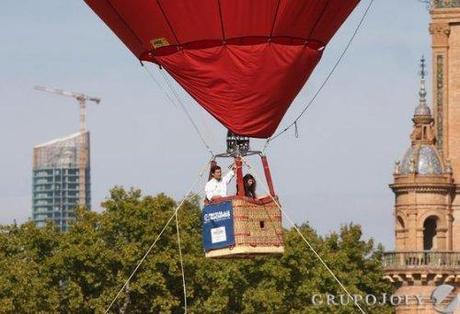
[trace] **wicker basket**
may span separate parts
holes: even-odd
[[[248,257],[260,255],[282,254],[284,252],[283,239],[283,233],[280,210],[275,202],[271,197],[255,200],[245,197],[241,197],[235,196],[231,200],[233,211],[233,221],[234,245],[228,247],[206,251],[206,257],[213,258],[229,258]]]

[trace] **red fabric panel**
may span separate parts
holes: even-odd
[[[308,78],[321,57],[321,53],[317,48],[325,46],[360,0],[85,0],[88,4],[140,60],[152,61],[163,65],[174,78],[208,111],[225,126],[237,134],[258,137],[268,137],[273,134],[289,106]],[[151,45],[154,39],[156,48]]]
[[[318,22],[310,37],[317,40],[327,43],[329,41],[351,13],[355,7],[359,2],[359,0],[329,0],[329,4],[327,8]]]
[[[184,43],[203,40],[222,39],[221,26],[218,4],[218,0],[161,0],[160,2],[166,15],[176,34],[180,43]],[[188,14],[184,14],[184,12],[188,12]]]
[[[122,41],[138,58],[145,53],[145,48],[143,47],[143,43],[137,36],[121,18],[113,8],[108,1],[90,0],[86,0],[86,2],[91,9],[99,15],[99,16],[112,30]]]
[[[128,1],[124,0],[105,0],[103,1],[111,2],[113,6],[123,17],[126,22],[136,33],[142,40],[146,51],[152,49],[151,40],[159,38],[166,38],[169,44],[173,45],[177,44],[172,28],[169,26],[168,22],[159,5],[160,1],[150,0],[132,0]],[[131,2],[136,2],[136,5],[135,5]],[[92,0],[95,1],[102,1],[100,0]]]
[[[274,20],[277,4],[279,0],[255,0],[251,1],[245,0],[220,0],[226,38],[232,38],[254,36],[270,36]]]
[[[320,52],[303,45],[299,46],[289,46],[272,43],[242,46],[238,45],[229,45],[197,50],[185,50],[169,55],[158,57],[160,64],[209,112],[223,124],[235,133],[260,138],[266,138],[273,134],[287,109],[306,81],[322,55]]]
[[[309,36],[312,30],[316,26],[318,21],[326,9],[330,0],[306,0],[302,1],[282,0],[280,6],[274,32],[274,36],[289,36],[307,39],[311,39]],[[340,0],[344,2],[348,2],[348,0]],[[326,25],[321,27],[328,27]]]
[[[137,56],[144,56],[154,50],[150,42],[155,39],[165,38],[170,45],[211,40],[222,40],[222,27],[226,38],[235,38],[256,36],[269,37],[273,27],[273,36],[298,38],[306,40],[313,40],[322,41],[325,45],[360,1],[358,0],[129,0],[85,0],[88,4],[109,26]],[[177,50],[169,49],[171,54]]]

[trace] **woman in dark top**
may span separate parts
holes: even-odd
[[[250,174],[246,174],[243,178],[245,192],[245,196],[248,197],[252,198],[256,198],[256,192],[255,194],[256,186],[256,181],[252,175]]]

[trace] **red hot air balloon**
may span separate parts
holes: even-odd
[[[267,159],[261,152],[249,151],[249,137],[268,138],[274,133],[286,111],[311,74],[321,57],[324,48],[338,29],[356,6],[360,0],[84,0],[141,61],[151,61],[161,66],[202,106],[229,130],[227,137],[227,153],[214,156],[235,158],[237,189],[237,195],[212,197],[207,201],[203,211],[203,244],[207,258],[238,257],[272,254],[280,254],[284,252],[281,210],[273,185]],[[260,197],[246,194],[247,184],[243,175],[243,155],[260,154],[267,184],[268,195]]]
[[[248,137],[265,138],[272,136],[286,111],[309,77],[321,58],[323,50],[332,37],[359,2],[359,0],[84,0],[140,60],[154,62],[161,66],[203,107],[233,133]]]

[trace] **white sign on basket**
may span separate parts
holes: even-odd
[[[222,227],[214,228],[210,230],[211,234],[211,242],[214,243],[224,242],[227,240],[225,227],[223,225]]]

